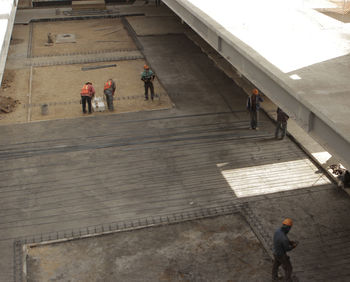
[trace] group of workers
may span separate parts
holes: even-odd
[[[260,105],[260,102],[263,102],[263,99],[260,94],[257,88],[252,89],[252,94],[248,97],[246,107],[248,111],[250,114],[250,128],[254,130],[258,130],[258,121]],[[277,110],[277,120],[275,134],[275,139],[282,139],[285,137],[287,128],[287,122],[289,118],[289,117],[282,109],[278,107]],[[281,135],[279,138],[279,133],[281,130]]]
[[[293,222],[289,217],[283,221],[282,226],[274,233],[273,240],[273,251],[274,259],[272,271],[272,277],[273,281],[279,280],[278,273],[279,266],[282,266],[285,272],[284,281],[292,281],[292,266],[287,252],[295,248],[299,244],[288,239],[287,235],[293,224]],[[258,130],[258,115],[260,107],[260,102],[264,102],[258,90],[255,87],[252,92],[247,101],[247,109],[250,114],[250,127],[254,130]],[[149,100],[148,91],[150,88],[151,100],[154,100],[154,91],[153,82],[155,75],[150,69],[148,65],[144,65],[144,70],[141,75],[141,79],[144,83],[145,93],[145,100]],[[81,97],[83,113],[87,113],[86,108],[86,104],[88,104],[88,112],[92,113],[91,105],[91,101],[95,94],[95,90],[91,82],[86,82],[81,91]],[[277,110],[277,122],[275,134],[275,139],[282,139],[286,136],[287,121],[289,116],[279,108]],[[116,88],[116,84],[112,79],[108,79],[104,85],[104,94],[106,97],[107,104],[110,111],[114,111],[113,100]],[[278,137],[280,129],[282,134],[280,138]]]
[[[91,114],[92,112],[92,100],[95,94],[95,90],[91,82],[86,82],[82,88],[80,94],[81,94],[81,98],[82,110],[84,114],[87,113],[86,106],[88,104],[88,113]],[[145,94],[145,100],[149,99],[148,93],[150,89],[151,98],[152,102],[155,96],[153,83],[155,76],[154,72],[150,69],[148,65],[144,65],[144,70],[141,75],[141,79],[144,83]],[[114,111],[114,106],[113,101],[116,88],[116,84],[112,79],[108,79],[104,84],[104,94],[106,98],[107,104],[109,111]]]

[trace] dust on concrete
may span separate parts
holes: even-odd
[[[4,74],[0,90],[0,120],[2,121],[11,120],[14,113],[17,109],[21,103],[21,102],[20,95],[14,95],[14,92],[16,92],[22,84],[18,76],[16,71],[12,70],[7,70]],[[25,99],[25,96],[21,98]]]
[[[269,281],[270,277],[271,261],[248,225],[239,214],[218,217],[142,229],[59,243],[38,246],[28,248],[27,265],[27,281],[160,281]]]

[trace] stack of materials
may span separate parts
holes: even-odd
[[[94,112],[101,112],[105,111],[105,104],[101,97],[95,97],[92,102],[92,107]]]

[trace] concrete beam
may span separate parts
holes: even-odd
[[[0,87],[1,85],[4,71],[9,47],[16,13],[17,8],[18,0],[2,0],[0,8]]]
[[[289,114],[302,128],[328,151],[337,157],[345,167],[350,168],[350,142],[336,130],[336,126],[329,120],[320,114],[308,103],[296,95],[294,90],[289,86],[278,76],[279,70],[265,59],[249,46],[245,44],[212,19],[206,14],[186,0],[163,0],[164,3],[225,58],[236,69],[256,86],[276,104],[286,110]]]

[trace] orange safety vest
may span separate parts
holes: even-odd
[[[104,90],[111,88],[112,84],[112,83],[110,80],[106,82],[104,86]]]
[[[81,91],[81,95],[84,96],[89,96],[90,92],[89,94],[89,85],[84,85]]]

